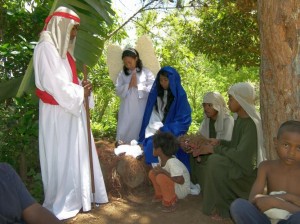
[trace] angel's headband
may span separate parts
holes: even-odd
[[[122,59],[127,56],[132,57],[139,57],[139,55],[137,51],[133,48],[128,48],[124,50],[122,54]]]

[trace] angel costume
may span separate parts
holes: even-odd
[[[237,83],[230,88],[228,92],[241,106],[245,110],[249,116],[245,118],[239,117],[235,120],[231,141],[221,140],[220,145],[214,147],[214,153],[209,156],[207,160],[199,164],[203,177],[200,185],[203,191],[203,210],[204,214],[211,215],[215,213],[224,218],[230,217],[229,206],[236,198],[242,198],[247,199],[253,183],[256,177],[258,164],[265,159],[265,152],[263,146],[263,136],[260,115],[256,112],[254,103],[255,95],[253,86],[248,83]]]
[[[156,131],[166,132],[170,132],[177,137],[186,133],[188,130],[191,123],[191,110],[186,93],[182,86],[180,77],[177,71],[173,67],[165,66],[159,71],[149,95],[141,129],[139,136],[139,142],[143,144],[143,146],[145,157],[145,161],[149,164],[158,162],[158,158],[153,156],[153,148],[152,137]],[[159,89],[161,89],[159,79],[160,73],[165,72],[168,74],[169,84],[169,90],[164,92],[164,97],[159,97],[158,94]],[[175,156],[190,170],[189,159],[189,155],[180,148]],[[168,96],[166,95],[172,96],[173,100],[168,103]],[[167,104],[169,107],[165,110]]]
[[[233,117],[229,114],[229,110],[227,109],[225,101],[222,95],[218,92],[209,92],[204,95],[203,99],[203,103],[212,104],[213,108],[218,112],[216,121],[206,116],[204,112],[204,119],[201,124],[199,131],[204,137],[209,138],[213,138],[225,140],[230,141],[231,139],[234,122]],[[193,183],[197,183],[204,182],[199,179],[204,178],[204,174],[200,171],[203,169],[197,169],[199,164],[195,158],[191,154],[190,158],[191,168],[191,178]],[[202,155],[200,160],[204,163],[210,155]]]
[[[122,70],[119,74],[116,83],[116,94],[121,98],[121,103],[118,115],[117,135],[116,140],[118,141],[120,140],[124,142],[129,144],[133,140],[137,140],[138,138],[141,127],[144,112],[150,90],[154,81],[154,76],[152,72],[144,67],[140,70],[136,69],[137,83],[137,88],[129,88],[129,86],[133,73],[131,70],[129,75],[125,75],[125,72]],[[124,54],[126,50],[122,53]]]
[[[35,82],[37,89],[36,93],[40,99],[39,104],[39,146],[40,160],[45,199],[43,205],[60,219],[66,219],[75,216],[80,210],[89,211],[93,200],[91,185],[91,180],[88,141],[88,136],[91,132],[87,133],[86,116],[84,105],[84,88],[79,83],[76,72],[76,66],[73,56],[73,52],[75,44],[75,38],[70,41],[70,33],[74,25],[78,25],[80,20],[77,14],[68,8],[63,7],[59,7],[51,16],[47,18],[44,30],[41,34],[39,42],[34,51],[34,58]],[[102,173],[99,162],[94,142],[92,137],[92,144],[93,164],[95,187],[95,203],[106,203],[108,200]]]

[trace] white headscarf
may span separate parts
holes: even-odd
[[[257,166],[263,161],[265,160],[265,153],[263,135],[261,120],[260,114],[256,111],[255,106],[255,91],[253,86],[249,83],[245,82],[246,83],[237,83],[230,87],[229,91],[228,89],[228,94],[232,96],[241,106],[251,118],[254,122],[256,126],[258,143],[257,160]]]
[[[229,111],[227,107],[224,99],[222,95],[218,92],[208,92],[204,95],[203,99],[203,103],[207,103],[212,104],[213,108],[218,112],[217,118],[214,126],[217,134],[217,138],[220,139],[221,136],[225,134],[226,130],[224,130],[224,120],[230,116]],[[200,128],[200,132],[206,137],[209,137],[209,122],[210,118],[207,117],[205,113],[204,114],[204,119],[202,123]],[[227,140],[231,140],[229,139],[224,139]],[[231,134],[230,137],[231,139]]]
[[[75,46],[76,36],[71,42],[70,37],[71,30],[75,25],[79,25],[80,19],[78,15],[73,11],[65,7],[60,7],[55,10],[55,12],[47,18],[45,24],[44,31],[42,31],[40,37],[39,42],[46,41],[51,42],[56,48],[62,58],[66,58],[67,51],[73,56]]]

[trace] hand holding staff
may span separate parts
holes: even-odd
[[[92,90],[92,85],[87,79],[87,69],[85,63],[83,69],[84,78],[83,83],[84,91],[84,95],[85,99],[84,99],[86,111],[87,129],[88,139],[89,155],[90,167],[91,179],[93,198],[93,208],[95,208],[95,184],[94,179],[93,160],[92,154],[91,139],[90,120],[89,106],[89,102],[88,98]]]

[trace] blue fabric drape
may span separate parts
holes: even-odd
[[[164,71],[167,72],[169,81],[169,87],[174,97],[174,99],[171,105],[168,113],[164,122],[164,126],[160,128],[160,131],[165,132],[169,132],[173,133],[177,137],[186,133],[188,130],[191,123],[191,108],[188,101],[186,93],[181,84],[181,79],[177,71],[173,67],[167,66],[160,69],[149,94],[147,103],[139,136],[139,142],[143,144],[146,163],[153,163],[158,161],[157,158],[152,155],[153,148],[152,141],[152,137],[146,138],[145,140],[145,130],[149,122],[153,108],[156,104],[158,95],[157,86],[160,85],[159,80],[159,74]],[[180,148],[176,154],[177,158],[181,161],[190,169],[189,162],[189,155],[187,154]]]

